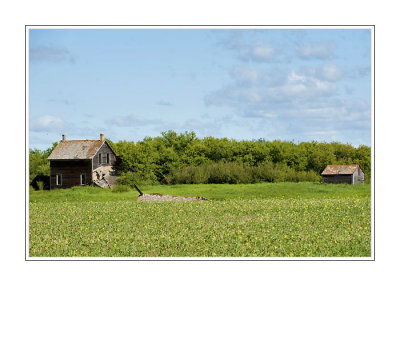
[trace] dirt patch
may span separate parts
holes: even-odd
[[[205,201],[209,199],[202,197],[190,197],[176,196],[157,194],[141,194],[137,199],[137,201],[148,202],[152,202],[173,201]]]

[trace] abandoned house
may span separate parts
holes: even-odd
[[[62,139],[49,156],[50,166],[50,189],[67,188],[80,185],[89,185],[93,184],[103,188],[107,187],[111,188],[111,185],[115,183],[116,178],[115,173],[115,169],[117,157],[115,152],[104,138],[104,134],[100,134],[100,140],[66,140],[66,137],[63,133]]]
[[[338,183],[359,184],[364,184],[364,174],[359,165],[355,164],[350,165],[327,165],[321,175],[324,183]]]

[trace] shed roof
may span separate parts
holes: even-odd
[[[69,140],[67,141],[61,141],[54,149],[48,158],[50,160],[60,160],[83,159],[92,159],[96,154],[103,144],[106,143],[105,141],[97,140]]]
[[[322,175],[349,175],[354,174],[354,173],[359,167],[360,166],[356,164],[352,164],[350,165],[327,165],[323,172],[322,171]]]

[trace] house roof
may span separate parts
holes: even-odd
[[[349,165],[327,165],[323,172],[322,171],[322,175],[350,175],[354,173],[359,167],[360,166],[356,164],[353,164]]]
[[[60,160],[83,159],[92,159],[96,154],[103,144],[106,143],[105,141],[95,140],[70,140],[66,141],[60,141],[58,145],[54,149],[48,158],[50,160]]]

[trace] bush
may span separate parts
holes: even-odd
[[[38,190],[43,190],[44,188],[44,182],[42,181],[37,181]]]
[[[251,183],[251,178],[248,173],[248,170],[244,170],[248,167],[230,162],[217,162],[213,163],[204,164],[197,166],[188,166],[183,168],[172,170],[170,174],[166,178],[166,182],[169,184],[189,184],[212,183],[217,183],[221,184],[226,183],[232,184],[241,183]]]
[[[132,189],[129,186],[125,185],[117,185],[112,188],[112,192],[117,193],[128,192]]]
[[[121,174],[117,181],[118,185],[125,185],[131,187],[129,188],[133,188],[135,183],[136,184],[147,185],[151,185],[158,184],[157,180],[153,178],[144,178],[140,176],[136,173],[131,172],[127,172]]]
[[[41,175],[36,175],[32,180],[30,184],[35,190],[45,190],[43,189],[49,190],[50,188],[50,177],[47,175],[39,174]]]
[[[313,171],[297,171],[284,164],[276,164],[270,163],[260,164],[256,166],[249,166],[246,164],[239,164],[231,162],[217,162],[195,166],[188,166],[184,168],[173,170],[166,178],[167,184],[196,184],[200,183],[217,184],[225,184],[223,183],[236,184],[242,183],[244,184],[262,182],[286,182],[284,181],[297,182],[305,181],[318,182],[321,180],[321,176]]]

